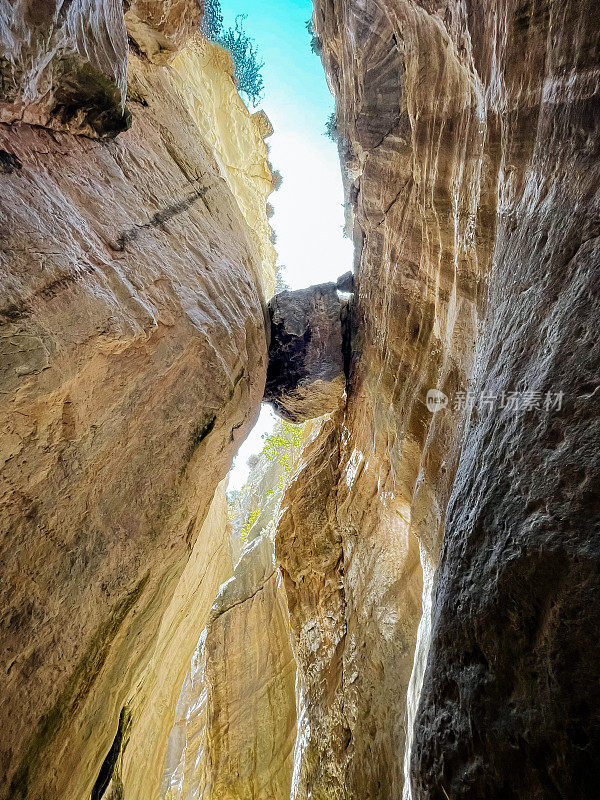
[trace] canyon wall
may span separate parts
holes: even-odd
[[[285,592],[274,561],[272,537],[266,532],[251,542],[238,562],[232,579],[223,585],[216,599],[184,684],[170,741],[163,789],[165,800],[192,800],[197,797],[249,800],[260,798],[283,800],[289,799],[296,728],[295,664],[291,648]]]
[[[265,380],[267,349],[263,306],[274,285],[274,252],[269,240],[265,200],[272,188],[263,139],[270,129],[263,115],[250,116],[234,88],[230,56],[198,39],[170,61],[199,19],[196,3],[130,3],[135,16],[129,53],[121,3],[21,4],[2,12],[2,75],[0,154],[2,256],[0,315],[2,617],[2,726],[0,798],[73,798],[109,796],[156,797],[177,695],[218,586],[231,575],[232,567],[223,495],[214,494],[257,411]],[[225,129],[214,113],[217,105],[231,109]]]
[[[402,1],[315,0],[316,38],[336,101],[338,141],[346,189],[348,232],[355,242],[355,297],[351,306],[352,352],[345,410],[331,418],[306,449],[284,500],[275,549],[284,573],[302,699],[292,798],[410,798],[407,769],[417,798],[592,796],[597,777],[597,699],[589,684],[597,682],[597,652],[593,642],[598,574],[597,455],[597,348],[590,343],[597,326],[598,254],[598,18],[590,2],[411,3]]]
[[[331,86],[336,96],[339,143],[348,200],[348,230],[356,246],[355,293],[351,308],[351,362],[345,412],[324,422],[324,430],[305,451],[296,481],[287,492],[275,549],[283,568],[302,688],[306,733],[297,749],[295,797],[399,798],[404,788],[403,754],[407,730],[405,700],[413,664],[425,576],[427,585],[439,558],[445,508],[456,468],[463,422],[458,408],[432,415],[424,404],[428,389],[437,387],[450,396],[468,384],[493,242],[494,156],[486,142],[478,88],[467,57],[454,47],[440,19],[410,5],[348,2],[316,2],[314,20]],[[488,233],[476,234],[480,220]]]
[[[195,33],[201,12],[195,0],[80,0],[70,3],[23,3],[0,7],[0,233],[0,523],[2,682],[1,798],[144,800],[150,798],[376,800],[595,798],[600,777],[598,602],[599,589],[598,316],[600,286],[599,19],[592,0],[314,0],[315,35],[336,103],[337,133],[346,195],[347,233],[356,244],[352,298],[341,304],[334,283],[305,294],[305,311],[288,296],[266,308],[276,273],[266,202],[272,184],[264,139],[272,130],[264,113],[249,114],[233,85],[231,56]],[[265,449],[255,465],[261,476],[228,516],[223,479],[264,395],[269,343],[272,363],[267,397],[294,420],[329,412],[307,430],[298,461]]]
[[[170,735],[162,792],[166,800],[222,799],[253,800],[287,800],[290,795],[296,726],[295,663],[291,648],[286,596],[274,558],[273,535],[286,479],[299,452],[303,434],[302,427],[278,422],[272,434],[266,437],[262,452],[252,459],[248,480],[241,491],[229,494],[232,550],[239,553],[233,577],[221,587],[195,652],[178,701],[174,727]]]
[[[598,444],[600,412],[598,331],[600,320],[600,20],[595,2],[551,2],[537,3],[498,2],[474,9],[464,23],[472,34],[474,66],[485,88],[486,105],[500,118],[501,153],[496,244],[485,323],[478,341],[473,391],[477,397],[499,398],[490,409],[480,406],[470,421],[447,517],[443,556],[437,580],[431,644],[416,723],[411,772],[415,798],[519,798],[523,800],[596,797],[600,775],[600,654],[596,635],[600,621],[600,459]],[[499,402],[518,393],[515,404]]]

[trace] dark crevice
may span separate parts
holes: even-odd
[[[100,800],[103,796],[112,778],[117,761],[120,753],[123,740],[124,729],[126,724],[126,709],[122,708],[119,718],[117,733],[100,769],[98,776],[91,793],[91,800]]]

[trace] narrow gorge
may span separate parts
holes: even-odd
[[[1,669],[0,800],[595,800],[600,782],[600,305],[600,11],[592,0],[313,0],[308,30],[336,104],[329,128],[337,144],[344,192],[345,234],[353,244],[353,264],[302,289],[281,288],[270,199],[280,180],[268,144],[274,128],[267,114],[244,101],[235,56],[206,31],[215,0],[0,0],[0,593]],[[256,423],[263,402],[281,417],[253,457],[243,489],[227,489],[232,461]],[[308,192],[319,195],[324,177],[306,172]],[[299,203],[297,226],[310,239]]]

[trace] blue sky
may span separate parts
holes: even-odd
[[[342,237],[343,201],[339,161],[336,145],[323,134],[326,121],[334,107],[320,59],[310,50],[310,38],[305,24],[312,14],[312,0],[221,0],[225,27],[233,26],[237,14],[246,14],[245,30],[255,40],[263,66],[265,97],[259,107],[265,109],[276,131],[268,140],[272,165],[282,173],[284,180],[282,188],[269,199],[276,211],[272,223],[276,231],[279,262],[287,267],[285,275],[292,288],[301,288],[311,284],[331,280],[351,268],[352,256],[350,243]]]
[[[244,29],[255,40],[260,60],[264,62],[262,73],[265,86],[264,100],[257,107],[264,109],[272,122],[275,132],[268,140],[271,150],[270,157],[274,167],[283,174],[282,188],[269,199],[275,210],[272,224],[276,232],[279,263],[285,265],[284,277],[293,289],[335,279],[352,267],[352,244],[343,237],[343,196],[337,146],[323,134],[326,121],[335,107],[319,57],[311,51],[306,22],[312,15],[312,0],[221,0],[225,28],[233,26],[237,14],[247,14]],[[262,434],[272,429],[276,416],[264,405],[259,421],[240,449],[230,473],[229,489],[241,488],[247,477],[246,461],[250,455],[262,449]]]

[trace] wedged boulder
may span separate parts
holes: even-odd
[[[339,408],[346,386],[344,367],[342,318],[345,314],[345,302],[340,300],[336,283],[324,283],[301,290],[281,292],[272,298],[268,305],[271,324],[271,337],[264,400],[271,403],[278,414],[284,419],[297,423],[332,412]]]

